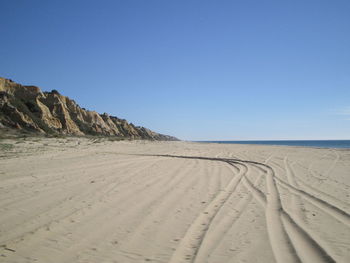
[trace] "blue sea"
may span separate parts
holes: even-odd
[[[272,145],[293,146],[313,147],[322,148],[350,148],[350,140],[271,140],[269,141],[201,141],[199,142],[213,143],[234,144],[243,144],[264,145]]]

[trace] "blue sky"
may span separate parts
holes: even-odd
[[[4,0],[1,4],[0,29],[0,76],[10,78],[19,83],[36,85],[45,90],[55,89],[77,101],[81,106],[101,113],[106,112],[162,133],[170,134],[186,140],[285,139],[350,139],[350,1],[311,0],[295,1],[254,1],[160,0],[120,1],[116,0],[88,1]]]

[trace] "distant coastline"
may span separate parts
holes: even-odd
[[[210,143],[233,144],[240,144],[261,145],[266,145],[289,146],[299,146],[306,147],[329,148],[335,148],[350,149],[350,140],[256,140],[252,141],[195,141],[197,142],[206,143]]]

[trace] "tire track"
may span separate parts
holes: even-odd
[[[339,154],[335,151],[333,151],[336,156],[328,170],[322,175],[327,176],[328,176],[337,164],[340,158]]]
[[[288,234],[298,255],[302,262],[320,262],[318,263],[325,262],[323,263],[337,262],[320,246],[319,242],[317,242],[302,228],[295,222],[287,212],[281,211],[281,217],[282,221]]]
[[[130,237],[124,238],[122,242],[121,247],[117,249],[124,252],[122,253],[132,253],[132,249],[136,247],[142,247],[143,252],[148,249],[150,244],[145,244],[144,238],[147,233],[151,233],[153,237],[151,238],[155,241],[164,234],[168,221],[172,219],[175,207],[180,203],[185,202],[188,194],[194,186],[198,185],[198,181],[202,180],[201,184],[204,189],[206,181],[205,178],[197,177],[207,168],[199,167],[194,167],[191,171],[196,169],[197,176],[191,176],[189,181],[185,180],[178,182],[186,185],[183,187],[177,187],[177,185],[173,184],[173,189],[166,194],[159,202],[155,208],[150,211],[150,213],[144,216],[142,221],[139,225],[135,227]],[[152,256],[147,257],[153,261],[157,261],[156,257],[152,253],[151,249],[149,249]],[[176,236],[170,235],[170,239],[178,241],[177,240],[178,233]],[[154,222],[158,218],[163,218],[156,226]],[[183,179],[188,178],[189,173],[184,174]],[[180,188],[182,192],[178,192]]]
[[[47,176],[44,178],[40,178],[39,182],[31,177],[26,180],[25,185],[28,185],[29,183],[42,184],[45,188],[39,193],[41,194],[40,199],[46,199],[41,195],[46,194],[49,196],[53,195],[58,194],[63,190],[59,189],[59,190],[56,189],[68,180],[64,178],[69,176],[69,187],[73,188],[82,184],[79,182],[79,178],[75,178],[74,175],[81,167],[77,168],[72,170],[66,171],[51,171],[56,178],[49,183],[51,184],[47,186],[46,181],[42,181],[43,179],[48,180]],[[27,192],[20,195],[16,195],[16,198],[11,197],[3,198],[0,202],[0,207],[5,207],[8,209],[12,209],[11,205],[19,206],[20,202],[24,202],[23,206],[28,206],[24,203],[35,203],[27,197],[32,194],[32,190],[30,188]],[[105,166],[105,163],[101,163],[93,166],[84,167],[85,170],[89,171],[86,180],[89,181],[94,181],[100,178],[102,175],[97,173],[98,169]],[[110,170],[115,169],[120,169],[131,164],[135,164],[135,159],[133,162],[128,160],[125,162],[121,162],[117,163],[113,162],[106,167],[110,167]],[[147,159],[141,160],[139,159],[137,164],[141,164],[150,161]],[[13,189],[9,188],[8,194],[14,194],[10,192]],[[46,174],[42,171],[41,169],[40,174]],[[5,188],[8,189],[9,185]],[[29,179],[32,182],[28,182]],[[148,165],[145,167],[149,167]]]
[[[289,254],[289,259],[299,262],[302,260],[302,262],[335,262],[326,250],[316,240],[312,238],[310,234],[296,223],[289,214],[284,211],[282,207],[278,207],[280,203],[278,200],[279,198],[278,196],[276,201],[276,195],[278,192],[276,184],[272,185],[271,179],[274,179],[272,167],[266,170],[267,176],[270,175],[266,180],[268,180],[269,195],[273,196],[270,200],[267,196],[265,206],[268,207],[268,201],[272,202],[272,210],[278,208],[278,213],[281,221],[283,229],[279,228],[277,231],[284,231],[281,233],[274,230],[270,232],[272,237],[272,241],[270,238],[271,245],[276,247],[275,248],[274,252],[280,244],[274,242],[278,241],[278,237],[284,237],[280,235],[287,234],[288,238],[292,243],[284,243],[284,246],[292,246],[294,251],[296,252],[294,259],[290,257],[294,254]],[[267,226],[269,229],[269,223],[271,224],[272,219],[279,223],[276,219],[277,214],[272,214],[276,211],[271,211],[272,215],[269,219],[267,217]],[[282,259],[278,253],[276,256],[276,261],[281,263],[285,262],[282,254]],[[254,191],[259,191],[256,189],[252,188],[250,189]],[[268,209],[266,209],[266,213],[269,213]],[[302,246],[299,244],[305,244]]]
[[[347,214],[349,210],[350,212],[350,205],[347,203],[336,198],[335,197],[321,191],[309,185],[302,179],[294,174],[298,184],[303,187],[306,191],[319,199],[323,200],[335,207],[342,207],[345,211]],[[301,188],[297,187],[295,188],[299,188],[300,189]]]
[[[156,196],[152,196],[152,200],[145,199],[135,204],[137,205],[129,205],[133,202],[132,198],[123,198],[123,204],[125,200],[127,209],[116,216],[115,223],[117,225],[124,221],[132,219],[132,230],[128,231],[123,237],[117,244],[113,245],[113,249],[119,254],[126,257],[133,255],[135,261],[141,261],[145,257],[132,251],[131,250],[138,241],[144,236],[142,231],[153,225],[152,215],[156,213],[163,213],[165,214],[174,208],[171,206],[161,206],[162,204],[176,195],[178,187],[181,183],[185,182],[191,171],[196,167],[196,162],[192,162],[182,170],[182,166],[178,166],[175,170],[169,170],[169,176],[165,176],[166,179],[159,185],[153,185],[153,187],[163,189]],[[98,243],[106,242],[106,240],[112,240],[111,235],[114,233],[107,233],[108,228],[101,228],[86,236],[83,241],[78,244],[74,244],[74,249],[69,248],[68,251],[80,250],[82,255],[89,252],[88,246],[98,246]],[[140,191],[135,191],[129,194],[133,195],[135,199],[140,199],[140,195],[146,192],[142,190]],[[187,187],[183,188],[185,191],[191,188],[196,182],[196,178],[192,178]],[[65,262],[73,262],[73,257],[65,258]],[[90,226],[95,224],[89,223]],[[176,202],[181,198],[177,198]],[[101,218],[100,222],[104,222]],[[148,245],[144,245],[143,248]],[[120,203],[121,201],[116,202]]]
[[[286,156],[283,161],[284,161],[284,164],[286,172],[288,183],[293,186],[297,188],[298,186],[294,172],[291,167],[288,159],[287,156]],[[301,209],[303,206],[299,196],[293,194],[291,198],[292,200],[292,206],[293,214],[295,214],[300,220],[304,219]]]
[[[327,202],[312,195],[302,190],[290,185],[284,181],[277,177],[275,177],[278,183],[283,187],[290,191],[291,193],[296,194],[300,196],[311,203],[331,216],[344,224],[349,227],[350,227],[350,215],[348,214],[344,211],[339,208],[332,205]]]
[[[105,196],[117,186],[119,187],[121,183],[116,183],[112,181],[107,182],[103,184],[76,195],[76,189],[73,189],[69,196],[65,194],[62,198],[57,200],[53,203],[48,204],[49,208],[41,212],[32,215],[23,223],[21,225],[25,230],[24,232],[18,233],[12,230],[12,231],[5,232],[7,238],[0,240],[1,243],[6,243],[11,242],[18,243],[26,237],[46,228],[49,229],[53,223],[57,223],[77,213],[81,213],[82,209],[91,208],[90,201],[95,197],[91,194],[97,192]],[[136,170],[127,180],[129,181],[147,168],[150,167],[160,160],[156,160],[144,167]],[[81,201],[85,201],[78,207],[73,207],[67,210],[65,210],[63,206],[68,202],[73,202],[77,203]],[[56,218],[48,222],[44,222],[40,220],[42,218]],[[60,190],[50,194],[56,194],[63,192]],[[39,198],[45,200],[44,196]],[[125,180],[123,183],[127,183]],[[9,221],[10,219],[6,220]]]
[[[211,223],[218,212],[228,199],[235,190],[241,180],[243,175],[247,172],[247,168],[243,167],[236,176],[232,178],[227,187],[216,196],[214,200],[212,200],[204,211],[196,218],[187,231],[185,235],[182,239],[179,245],[169,261],[170,263],[187,262],[194,262],[199,249],[201,245]]]
[[[299,260],[303,262],[335,262],[333,258],[329,253],[330,249],[327,247],[324,244],[323,248],[320,243],[319,238],[313,238],[309,231],[305,230],[305,224],[297,224],[296,222],[281,206],[279,210],[279,215],[282,221],[284,229],[288,235],[294,249],[297,254]],[[265,166],[267,175],[272,175],[273,179],[277,178],[274,174],[272,168],[262,164],[259,165]],[[274,190],[268,193],[274,195],[278,192],[276,184],[273,186],[271,181],[268,184],[270,189],[276,187],[277,192],[274,193]],[[276,258],[276,262],[283,262],[285,261],[280,261]],[[267,180],[271,180],[271,177],[269,179],[267,176]],[[269,201],[267,197],[267,203]],[[325,249],[327,248],[327,252]],[[276,200],[273,201],[276,202]]]
[[[274,171],[271,167],[265,164],[253,161],[232,159],[200,157],[190,156],[176,156],[162,155],[166,157],[200,159],[220,161],[232,164],[241,164],[244,169],[244,173],[239,174],[241,179],[237,181],[237,185],[241,180],[252,195],[263,207],[265,211],[268,232],[271,245],[275,258],[278,263],[291,262],[336,262],[317,241],[313,239],[309,233],[296,223],[289,214],[284,211],[281,203],[280,196],[277,187],[276,182],[282,182],[292,189],[297,189],[275,176]],[[198,245],[200,246],[204,239],[207,228],[198,226],[207,219],[201,215],[197,219],[191,226],[178,248],[175,252],[170,262],[194,262],[198,250]],[[248,165],[253,165],[265,172],[266,180],[267,194],[265,195],[251,183],[245,175],[248,170]],[[191,237],[197,237],[194,243],[191,243]],[[215,214],[208,219],[211,219],[209,223],[213,220]],[[203,232],[198,237],[196,234]]]
[[[203,241],[196,257],[195,262],[201,263],[206,262],[209,257],[219,246],[224,237],[228,232],[233,227],[244,212],[246,208],[253,198],[249,191],[243,198],[239,200],[237,204],[234,205],[230,214],[226,216],[219,221],[217,226],[211,225],[208,232],[207,237]],[[258,174],[258,175],[254,183],[256,186],[260,181],[263,174]]]
[[[298,163],[298,165],[308,170],[308,175],[322,182],[325,180],[329,180],[338,185],[340,183],[336,180],[332,179],[332,177],[326,177],[325,173],[321,173],[316,170],[312,168],[314,162],[312,162],[307,168]],[[329,174],[334,168],[340,159],[340,157],[338,153],[334,151],[336,155],[336,157],[329,168],[326,172],[326,174]],[[347,184],[343,182],[343,183],[345,186],[350,187],[350,185]],[[329,155],[329,153],[324,155],[320,158],[326,157],[325,156]]]
[[[137,216],[147,209],[157,203],[173,189],[175,183],[177,184],[187,176],[189,172],[193,167],[193,162],[192,165],[185,165],[185,170],[180,166],[175,170],[167,170],[167,176],[162,176],[165,174],[160,174],[155,179],[151,176],[147,177],[149,181],[154,182],[153,187],[163,189],[158,194],[151,199],[144,198],[140,201],[139,195],[146,195],[150,190],[146,183],[142,182],[139,187],[127,192],[123,191],[124,195],[120,195],[116,191],[114,201],[108,204],[99,202],[96,197],[94,202],[99,204],[96,207],[88,210],[84,215],[84,221],[80,221],[78,225],[72,224],[64,231],[71,233],[74,232],[74,236],[82,238],[77,240],[66,237],[60,232],[42,230],[40,237],[36,242],[30,242],[32,249],[37,248],[50,249],[46,244],[49,239],[57,239],[61,246],[65,246],[65,255],[59,254],[55,256],[55,262],[76,262],[76,251],[82,251],[95,243],[104,243],[113,233],[109,225],[101,222],[111,222],[111,220],[117,220],[116,225],[121,222],[135,218],[135,226],[144,218]],[[96,225],[100,227],[91,227]],[[178,172],[182,170],[182,174]],[[64,219],[69,221],[69,218]],[[135,214],[135,216],[130,215]],[[59,225],[54,226],[59,227]]]
[[[266,181],[267,193],[266,200],[267,202],[265,212],[266,221],[267,225],[267,229],[271,245],[276,261],[285,263],[290,262],[300,262],[299,256],[297,254],[292,244],[289,236],[284,228],[280,214],[283,209],[282,206],[278,190],[274,180],[274,173],[272,169],[268,169],[266,175]]]
[[[344,224],[350,227],[350,215],[346,212],[341,209],[330,204],[324,200],[318,198],[309,193],[306,192],[289,184],[283,180],[278,177],[274,175],[273,177],[279,185],[287,189],[292,193],[299,195],[303,198],[330,215],[331,216]],[[272,169],[270,166],[260,163],[252,161],[241,161],[246,163],[264,167],[260,169],[267,171]]]

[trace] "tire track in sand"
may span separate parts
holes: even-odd
[[[292,195],[291,199],[292,203],[292,210],[296,217],[298,217],[298,219],[302,220],[305,218],[304,217],[301,210],[303,206],[302,201],[301,203],[300,197],[296,195]],[[286,172],[287,178],[289,184],[295,187],[297,187],[299,186],[297,180],[296,182],[296,177],[287,157],[287,155],[284,159],[284,164]]]
[[[55,262],[76,262],[77,258],[88,253],[89,248],[99,243],[104,243],[112,237],[114,231],[108,222],[114,219],[116,225],[124,221],[136,221],[132,223],[134,227],[138,225],[144,219],[138,215],[148,209],[153,205],[161,201],[176,185],[182,181],[193,167],[193,165],[186,165],[184,170],[181,166],[174,170],[167,170],[167,176],[160,174],[157,175],[158,181],[151,186],[162,189],[157,196],[153,196],[152,199],[143,198],[140,200],[138,196],[146,196],[149,191],[149,186],[144,182],[140,183],[140,188],[120,194],[120,192],[115,192],[113,202],[108,204],[100,203],[94,209],[88,210],[90,212],[84,214],[84,221],[81,221],[77,226],[72,225],[66,230],[75,234],[70,237],[63,237],[62,233],[54,232],[49,232],[45,233],[51,239],[57,240],[65,249],[65,254],[55,254]],[[31,249],[37,247],[45,249],[47,237],[44,241],[42,238],[37,240],[38,244],[32,243]],[[151,176],[147,180],[154,180]],[[97,228],[90,227],[100,225]],[[76,254],[78,250],[82,254]],[[134,202],[139,199],[137,203]]]
[[[334,196],[328,194],[312,186],[305,182],[302,178],[298,176],[294,172],[294,176],[297,181],[298,185],[294,187],[301,189],[299,188],[303,189],[310,194],[320,199],[325,201],[331,205],[345,211],[347,214],[350,210],[350,205],[347,203],[334,197]],[[301,187],[297,186],[300,185]]]
[[[243,175],[248,171],[244,166],[231,180],[224,190],[219,193],[209,204],[203,212],[196,218],[187,231],[168,263],[188,262],[194,262],[199,249],[204,238],[211,223],[218,212],[228,199],[235,190],[241,180]]]
[[[280,185],[288,190],[292,193],[300,196],[328,214],[334,218],[341,222],[347,226],[350,227],[350,215],[341,209],[332,205],[325,201],[314,196],[309,193],[290,185],[284,181],[277,177],[275,177],[275,178],[279,185]]]
[[[284,227],[282,221],[280,214],[283,208],[281,202],[278,190],[274,180],[274,173],[272,169],[267,169],[266,174],[266,185],[267,189],[265,214],[268,234],[273,253],[277,262],[300,262],[299,256],[298,256]]]
[[[283,208],[281,204],[280,197],[275,180],[277,177],[275,176],[272,168],[266,165],[260,164],[262,166],[266,169],[266,177],[268,192],[266,200],[266,215],[267,225],[270,241],[275,257],[276,261],[282,263],[287,261],[285,260],[292,260],[289,262],[335,262],[328,252],[316,240],[312,238],[310,234],[304,228],[297,224],[287,212]],[[281,249],[284,248],[284,252],[291,253],[288,255],[283,255]]]
[[[277,263],[292,262],[335,262],[328,252],[314,239],[308,233],[305,229],[296,223],[288,213],[284,211],[281,203],[280,196],[276,183],[279,178],[275,176],[273,168],[265,164],[253,161],[232,159],[200,157],[190,156],[178,156],[162,155],[166,157],[200,159],[219,161],[234,164],[239,164],[245,167],[234,179],[236,180],[236,187],[241,180],[251,193],[264,208],[267,224],[268,233],[270,242]],[[191,226],[171,259],[170,263],[181,262],[192,262],[195,260],[199,247],[203,241],[209,224],[201,228],[201,222],[205,222],[205,219],[210,219],[208,223],[212,221],[219,209],[217,209],[215,214],[211,213],[210,217],[204,217],[200,215]],[[253,165],[260,168],[266,175],[266,179],[267,195],[265,195],[257,188],[250,181],[245,175],[248,170],[248,165]],[[284,183],[289,186],[295,188],[286,183]]]
[[[246,208],[253,198],[249,191],[243,198],[238,201],[238,203],[233,206],[229,216],[226,216],[219,221],[217,226],[212,224],[209,229],[207,236],[203,241],[201,245],[197,255],[195,261],[199,263],[208,262],[209,257],[220,245],[224,237],[233,227],[241,216],[246,210]],[[254,186],[258,185],[261,179],[263,173],[259,173],[254,182]]]

